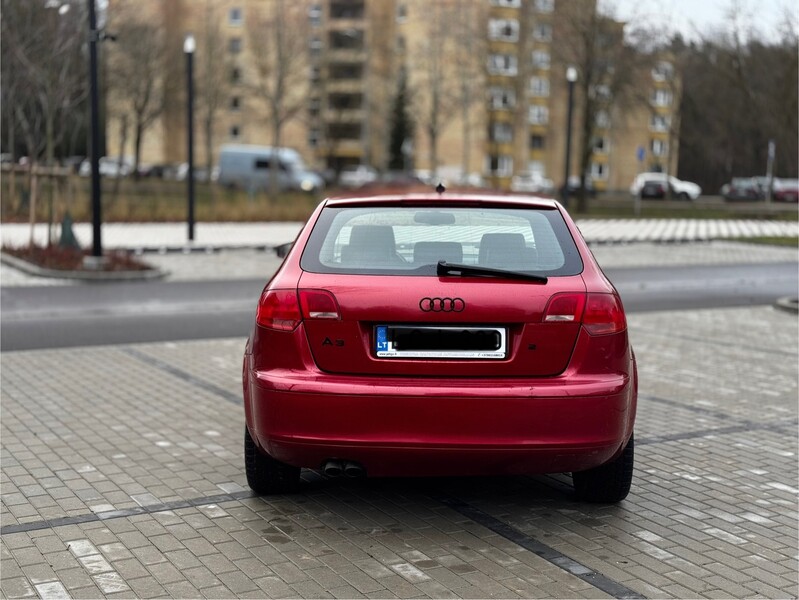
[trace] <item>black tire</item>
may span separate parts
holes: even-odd
[[[595,468],[584,471],[573,473],[573,483],[578,499],[589,502],[600,503],[616,503],[626,498],[630,490],[632,481],[634,460],[634,439],[632,435],[627,445],[620,455],[610,462]]]
[[[247,428],[245,426],[244,451],[246,475],[248,484],[252,490],[260,494],[277,494],[295,491],[299,483],[301,469],[278,461],[259,450],[251,437]]]
[[[678,196],[679,200],[686,201],[690,201],[691,199],[688,193],[684,192],[681,192]]]

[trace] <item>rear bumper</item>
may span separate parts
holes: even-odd
[[[357,378],[283,371],[250,371],[247,404],[248,425],[258,445],[276,459],[297,466],[317,469],[330,458],[360,462],[371,476],[469,475],[542,473],[577,471],[601,465],[616,456],[631,435],[635,409],[635,384],[628,375],[622,374],[551,379],[480,382],[453,379]]]

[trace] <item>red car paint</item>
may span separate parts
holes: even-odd
[[[430,194],[324,201],[315,211],[261,297],[258,319],[271,325],[255,324],[246,346],[243,374],[244,403],[248,430],[258,450],[285,464],[318,470],[330,458],[358,462],[369,476],[469,475],[573,472],[596,468],[618,458],[633,434],[637,395],[637,371],[618,294],[602,272],[573,221],[558,202],[541,199],[486,195],[472,196]],[[581,272],[566,276],[550,276],[546,284],[502,278],[321,273],[302,269],[301,258],[324,210],[355,206],[440,207],[505,207],[558,212],[582,262]],[[376,323],[407,323],[416,325],[497,326],[507,327],[508,356],[500,360],[377,358],[373,349]],[[420,311],[420,298],[456,298],[465,302],[462,312]],[[560,320],[566,305],[581,313],[575,321]],[[335,315],[328,318],[310,318],[312,313]]]

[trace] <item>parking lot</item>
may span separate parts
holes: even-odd
[[[636,436],[636,477],[629,498],[617,506],[588,505],[574,501],[568,476],[414,480],[330,480],[306,471],[301,493],[282,497],[255,497],[246,486],[242,456],[243,418],[239,374],[244,339],[232,339],[3,353],[2,358],[2,594],[6,597],[373,597],[377,598],[690,597],[793,597],[797,596],[797,317],[770,307],[653,313],[629,315],[630,331],[640,364],[641,385]]]

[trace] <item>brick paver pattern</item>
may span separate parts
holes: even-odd
[[[3,534],[0,590],[3,597],[144,597],[462,598],[607,597],[600,589],[445,505],[439,494],[456,498],[639,594],[650,598],[797,597],[797,317],[765,306],[755,308],[634,314],[628,319],[641,374],[634,487],[627,500],[616,506],[587,505],[573,500],[567,476],[415,480],[330,480],[306,471],[301,493],[279,497],[248,497],[242,459],[243,413],[239,403],[242,339],[3,353],[2,359],[2,526],[34,524],[41,529]],[[153,505],[183,500],[180,508],[156,510]]]

